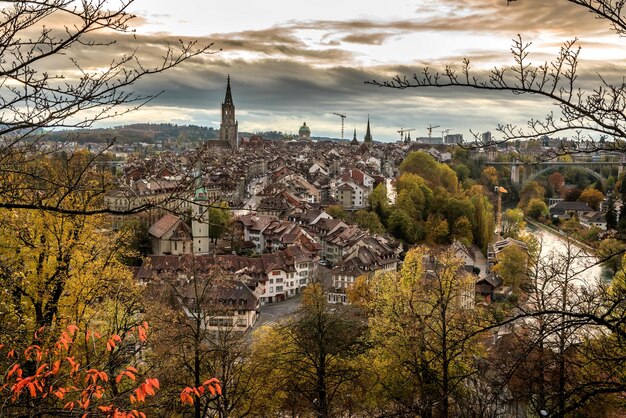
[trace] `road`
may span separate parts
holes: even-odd
[[[274,303],[262,306],[259,309],[260,315],[255,324],[254,328],[257,329],[264,325],[277,323],[294,313],[299,308],[301,300],[301,294],[288,299],[283,302]]]
[[[279,302],[265,305],[259,308],[260,315],[254,327],[256,329],[266,324],[277,323],[294,313],[299,308],[301,301],[301,294],[290,298],[283,302]],[[311,277],[315,280],[321,280],[323,288],[326,290],[332,286],[332,279],[329,268],[319,265],[317,265]]]

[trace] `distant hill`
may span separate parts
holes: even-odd
[[[188,142],[201,141],[218,137],[219,131],[213,128],[193,125],[179,125],[167,123],[155,124],[144,123],[142,124],[134,124],[109,128],[70,130],[47,132],[46,139],[59,142],[70,141],[81,143],[92,142],[92,143],[107,142],[114,138],[118,144],[139,142],[152,143],[169,140],[172,141],[178,140]]]

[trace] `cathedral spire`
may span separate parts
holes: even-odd
[[[224,102],[222,104],[222,118],[220,126],[220,139],[229,143],[233,149],[237,149],[239,145],[238,142],[238,123],[235,116],[235,106],[232,97],[230,81],[230,77],[228,74],[226,93]]]
[[[352,145],[357,145],[358,143],[358,141],[356,131],[356,126],[354,129],[354,133],[353,138],[351,142]]]
[[[227,80],[227,86],[225,98],[224,103],[224,105],[233,105],[233,101],[231,92],[230,79],[230,75],[228,75]]]
[[[370,123],[369,116],[368,114],[368,118],[366,132],[364,139],[364,142],[369,143],[371,143],[373,139],[372,138],[370,127]]]

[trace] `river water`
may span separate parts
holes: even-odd
[[[611,279],[611,272],[599,265],[595,256],[591,255],[586,251],[574,246],[570,248],[570,253],[573,254],[573,261],[571,264],[571,270],[575,273],[575,277],[579,282],[579,284],[591,287],[595,287],[600,281],[607,281]],[[535,226],[528,224],[527,231],[534,235],[541,243],[541,256],[544,261],[548,262],[560,259],[567,254],[567,242],[566,238],[558,236]]]

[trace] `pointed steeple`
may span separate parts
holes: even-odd
[[[231,92],[230,79],[230,75],[228,75],[227,80],[227,87],[226,92],[225,99],[223,104],[232,106],[233,105],[233,101]]]
[[[357,145],[358,143],[358,141],[356,133],[356,126],[354,129],[354,133],[353,138],[351,142],[352,145]]]
[[[366,132],[364,139],[364,142],[369,143],[371,143],[373,139],[372,138],[370,127],[370,123],[369,116],[368,114],[368,118]]]
[[[235,108],[232,97],[230,81],[230,77],[228,74],[226,93],[224,102],[222,104],[222,120],[220,126],[220,140],[227,141],[233,150],[237,149],[239,147],[238,138],[238,123],[235,116]]]

